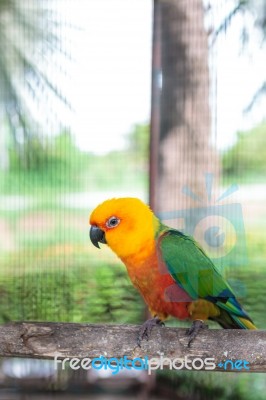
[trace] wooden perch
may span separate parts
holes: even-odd
[[[178,358],[177,366],[180,366],[186,355],[187,360],[213,358],[216,366],[215,370],[221,371],[248,372],[266,372],[266,331],[225,330],[221,329],[208,329],[201,331],[189,349],[187,344],[186,330],[179,328],[155,327],[149,341],[143,340],[141,349],[136,344],[139,326],[131,325],[105,325],[62,323],[46,323],[22,322],[0,325],[0,357],[18,357],[48,359],[53,359],[56,355],[58,359],[71,358],[91,358],[103,356],[107,358],[115,357],[120,358],[125,356],[129,359],[149,357],[150,358],[168,357],[172,360]],[[243,360],[247,362],[247,368],[243,366]],[[224,365],[227,360],[232,360],[227,362],[225,369]],[[235,363],[238,359],[242,362]]]

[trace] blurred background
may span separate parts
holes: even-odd
[[[20,320],[104,323],[142,323],[146,312],[144,303],[129,281],[124,266],[107,248],[95,249],[90,242],[88,220],[91,210],[100,202],[110,197],[133,196],[146,200],[166,223],[194,235],[228,279],[258,328],[266,329],[264,305],[266,286],[266,236],[264,223],[266,215],[266,113],[266,54],[265,50],[266,0],[26,0],[0,0],[0,317],[0,323]],[[100,399],[132,398],[187,399],[264,399],[266,380],[263,374],[229,374],[176,371],[161,371],[150,378],[145,373],[111,376],[111,373],[66,371],[56,372],[49,361],[2,359],[0,363],[0,399],[65,397],[76,398],[94,397]],[[171,326],[186,326],[178,321],[168,321]]]

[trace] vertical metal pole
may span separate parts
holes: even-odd
[[[149,171],[149,203],[151,207],[155,212],[157,211],[156,192],[156,185],[158,185],[158,181],[159,167],[158,163],[159,157],[160,124],[160,108],[161,86],[162,77],[161,74],[161,23],[160,0],[154,0],[153,21],[153,31],[152,54],[152,80],[151,103],[150,133],[150,148]]]

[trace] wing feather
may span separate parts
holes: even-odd
[[[236,299],[232,289],[200,246],[196,243],[192,237],[185,235],[179,231],[174,229],[169,229],[164,231],[159,239],[158,243],[161,256],[165,263],[169,272],[178,285],[187,292],[190,297],[195,300],[199,298],[202,298],[214,303],[219,307],[223,309],[233,316],[243,317],[251,321],[249,317],[243,309]]]

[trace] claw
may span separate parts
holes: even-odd
[[[139,333],[137,339],[137,344],[140,348],[141,346],[141,342],[145,337],[147,341],[148,340],[149,340],[153,327],[157,325],[163,326],[165,325],[158,317],[154,317],[154,318],[149,319],[143,323],[143,324],[140,328]]]
[[[196,337],[201,329],[208,329],[208,325],[203,322],[205,321],[199,320],[194,320],[190,328],[187,330],[186,335],[190,336],[189,337],[188,344],[188,346],[189,348],[192,342]]]

